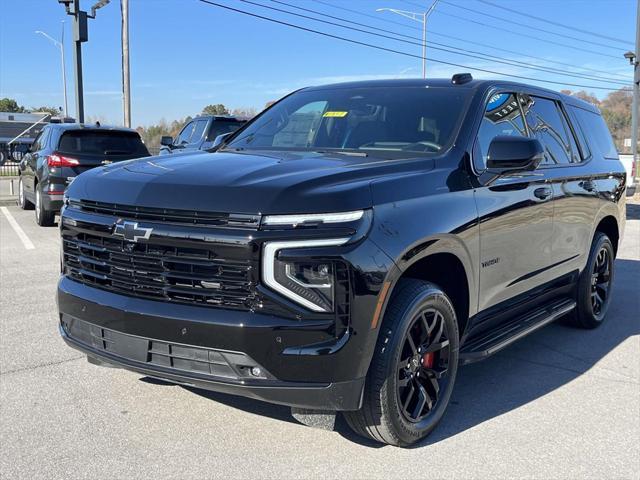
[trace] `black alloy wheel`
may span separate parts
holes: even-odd
[[[585,267],[580,275],[577,286],[576,305],[575,311],[571,315],[571,319],[576,326],[583,328],[592,329],[598,327],[604,322],[612,297],[612,288],[615,270],[615,250],[608,236],[600,231],[595,233],[587,262]]]
[[[408,446],[421,440],[434,430],[441,420],[446,410],[454,387],[458,364],[459,350],[458,322],[453,304],[441,288],[430,282],[409,278],[400,280],[394,289],[386,309],[367,376],[363,394],[363,404],[360,410],[344,412],[344,416],[351,428],[360,435],[379,442],[397,446]]]
[[[606,246],[602,246],[598,252],[593,268],[591,278],[591,301],[593,312],[596,317],[602,315],[604,308],[608,303],[609,294],[611,283],[612,259]]]
[[[448,339],[447,327],[442,314],[432,307],[421,312],[415,317],[411,326],[407,331],[399,363],[399,376],[397,386],[398,398],[404,417],[411,422],[421,422],[433,409],[439,400],[440,392],[445,390],[449,379],[448,373],[450,354],[450,343]]]

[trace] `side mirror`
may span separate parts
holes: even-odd
[[[228,133],[227,133],[216,136],[210,148],[216,148],[226,141],[226,139],[230,137],[234,132],[230,132]]]
[[[535,170],[544,158],[544,149],[540,142],[536,139],[518,136],[497,136],[492,141],[489,147],[487,163],[487,171],[494,175],[502,175],[508,173],[531,171]]]
[[[171,146],[173,143],[173,138],[170,136],[163,136],[162,135],[160,144],[164,146]]]

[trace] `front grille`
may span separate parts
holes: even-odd
[[[206,212],[147,207],[134,206],[84,200],[70,200],[70,206],[85,212],[101,214],[123,219],[142,220],[165,223],[184,224],[199,226],[241,228],[256,229],[261,221],[259,215]]]
[[[62,236],[65,273],[74,280],[99,288],[132,296],[178,303],[196,304],[204,306],[244,309],[251,309],[255,296],[250,274],[252,269],[251,261],[233,261],[216,258],[212,250],[160,245],[149,243],[133,243],[114,238],[82,233],[67,235],[64,231]]]

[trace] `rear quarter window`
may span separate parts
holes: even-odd
[[[149,154],[140,137],[136,132],[103,131],[71,130],[62,134],[57,148],[60,152],[74,154],[115,155],[136,155],[145,156]]]
[[[575,106],[568,106],[576,117],[584,135],[592,150],[596,151],[605,158],[614,159],[618,159],[618,153],[605,121],[601,115]]]

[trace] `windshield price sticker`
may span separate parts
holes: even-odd
[[[327,117],[342,118],[347,116],[348,112],[346,111],[328,111],[323,114],[323,117]]]

